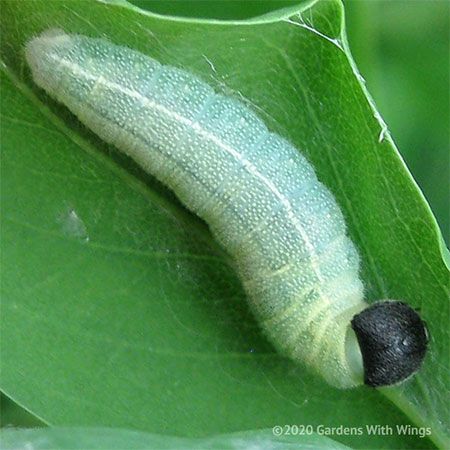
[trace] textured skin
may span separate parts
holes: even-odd
[[[331,384],[340,387],[350,387],[363,381],[355,379],[347,360],[345,346],[347,329],[353,315],[363,309],[363,287],[358,275],[359,263],[357,252],[346,234],[343,216],[331,193],[317,178],[311,165],[289,142],[268,130],[264,123],[247,107],[238,101],[215,93],[211,87],[187,72],[167,66],[131,49],[115,46],[107,41],[51,30],[28,42],[26,56],[36,83],[57,100],[65,105],[86,125],[104,140],[120,149],[173,190],[185,205],[208,223],[214,235],[233,258],[254,312],[265,332],[280,352],[315,369]]]

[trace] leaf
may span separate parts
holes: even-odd
[[[45,450],[56,448],[63,450],[89,450],[158,449],[187,449],[246,449],[250,448],[261,449],[296,449],[300,447],[304,450],[344,450],[349,448],[324,436],[314,434],[279,436],[274,436],[271,430],[262,430],[222,435],[199,439],[175,437],[121,429],[95,428],[57,428],[22,430],[5,430],[2,435],[2,444],[9,450],[18,450],[31,447],[35,450]]]
[[[6,396],[0,392],[0,428],[9,427],[15,427],[19,426],[28,428],[45,426],[34,415],[30,413],[13,401]]]
[[[442,260],[440,234],[426,202],[407,171],[362,84],[348,50],[342,24],[343,10],[338,1],[307,2],[299,7],[245,22],[218,22],[177,19],[152,15],[122,2],[46,1],[2,1],[1,29],[2,81],[2,356],[1,390],[51,425],[103,426],[129,428],[170,435],[200,436],[288,424],[363,427],[369,424],[430,426],[435,445],[448,447],[445,385],[448,366],[448,272]],[[188,213],[164,187],[90,133],[62,106],[55,103],[33,85],[23,57],[23,46],[29,38],[52,26],[92,36],[105,36],[117,44],[128,45],[166,63],[187,69],[228,95],[245,98],[273,130],[290,139],[313,163],[321,180],[334,191],[362,257],[362,274],[369,302],[381,298],[400,298],[419,308],[431,332],[430,352],[420,373],[400,386],[376,391],[365,387],[343,392],[330,387],[309,372],[281,358],[263,338],[247,307],[242,289],[224,254],[211,237],[205,225]],[[421,448],[432,444],[420,437],[395,431],[390,435],[370,434],[333,436],[337,440],[356,448]]]

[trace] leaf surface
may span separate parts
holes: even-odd
[[[338,1],[311,2],[257,19],[232,23],[178,19],[149,14],[124,2],[40,1],[2,1],[1,29],[2,85],[2,359],[1,390],[45,421],[54,425],[105,426],[138,429],[166,435],[199,436],[291,424],[358,427],[373,424],[393,426],[407,424],[432,428],[431,440],[443,448],[448,444],[445,383],[448,366],[448,271],[443,263],[440,234],[426,202],[405,167],[362,84],[345,43],[342,6]],[[33,85],[23,54],[24,45],[33,35],[54,27],[91,36],[104,36],[115,43],[135,48],[163,62],[189,70],[225,94],[243,99],[265,120],[270,129],[290,139],[313,163],[321,180],[333,191],[346,216],[349,232],[359,248],[368,301],[384,298],[404,299],[419,309],[430,330],[430,350],[420,374],[397,387],[377,391],[363,387],[348,391],[335,390],[304,369],[281,358],[265,340],[248,309],[243,292],[223,250],[214,242],[206,226],[184,209],[170,192],[79,124],[76,118]],[[431,443],[418,437],[396,432],[389,436],[373,434],[334,436],[337,440],[357,448],[420,448]]]
[[[20,450],[32,446],[33,450],[45,450],[56,448],[60,450],[119,450],[127,449],[140,450],[156,449],[160,450],[199,449],[227,449],[244,450],[249,448],[279,450],[291,449],[314,450],[344,450],[350,448],[324,436],[314,434],[279,436],[274,436],[271,430],[260,430],[222,435],[205,438],[188,438],[168,436],[128,430],[105,428],[74,428],[53,427],[42,429],[6,430],[2,436],[2,444],[9,450]]]

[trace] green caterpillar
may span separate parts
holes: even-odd
[[[312,368],[329,383],[340,388],[348,388],[362,383],[377,386],[399,382],[418,369],[426,353],[427,335],[425,325],[413,309],[400,301],[387,301],[368,306],[364,301],[363,285],[359,276],[359,258],[354,245],[347,235],[343,216],[332,194],[316,177],[313,167],[287,140],[269,131],[265,125],[248,107],[236,100],[216,93],[209,85],[185,71],[163,65],[151,58],[128,48],[116,46],[106,40],[65,33],[60,30],[49,30],[26,44],[26,56],[35,82],[57,100],[65,105],[87,126],[103,139],[124,152],[173,190],[184,204],[208,223],[213,234],[233,258],[253,311],[265,333],[281,353]]]

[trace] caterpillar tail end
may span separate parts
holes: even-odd
[[[54,28],[44,31],[44,32],[28,41],[25,47],[25,57],[31,69],[34,81],[41,87],[46,89],[54,82],[55,56],[62,52],[70,46],[70,36],[60,29]]]
[[[425,324],[416,311],[404,302],[393,300],[387,300],[373,304],[354,316],[351,322],[351,326],[357,339],[363,360],[364,380],[365,384],[372,387],[380,387],[398,383],[409,377],[419,369],[426,354],[428,341],[428,332]]]

